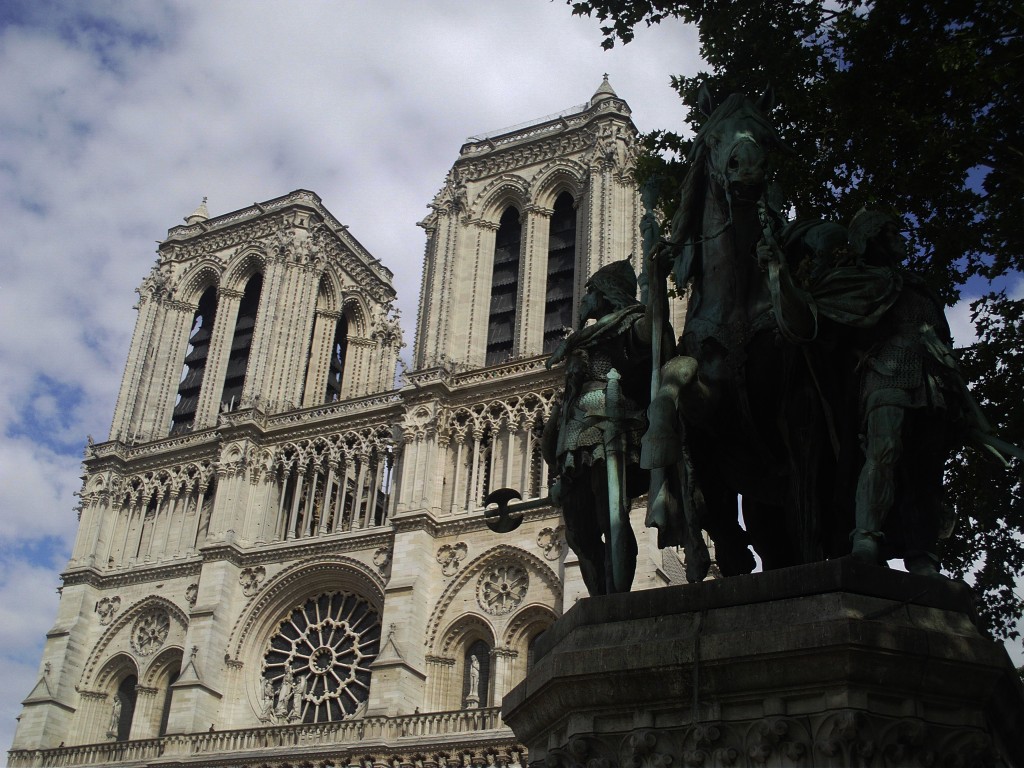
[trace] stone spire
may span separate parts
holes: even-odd
[[[618,98],[616,93],[609,82],[609,77],[606,72],[603,76],[603,81],[593,95],[590,102],[593,105],[603,100],[610,98]]]
[[[185,223],[190,225],[205,221],[209,219],[209,215],[207,207],[207,197],[205,195],[200,204],[195,211],[184,219]]]

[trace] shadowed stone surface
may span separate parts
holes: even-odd
[[[611,761],[608,765],[724,765],[942,765],[952,761],[965,765],[1024,764],[1024,691],[1003,648],[980,634],[973,624],[970,594],[964,585],[891,571],[847,558],[712,582],[581,600],[537,642],[535,664],[525,681],[505,696],[502,716],[529,749],[531,765],[588,765],[595,759]]]

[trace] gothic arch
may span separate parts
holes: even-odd
[[[531,190],[531,198],[534,203],[547,209],[553,208],[556,198],[563,192],[567,192],[578,202],[584,192],[584,180],[586,176],[586,169],[582,164],[568,159],[561,159],[548,164],[538,171],[530,182]]]
[[[342,289],[342,281],[330,264],[321,274],[319,278],[316,306],[317,310],[328,312],[340,312]]]
[[[224,270],[221,282],[222,288],[243,292],[250,278],[257,272],[264,273],[266,265],[266,257],[262,250],[254,246],[245,249],[231,259]]]
[[[75,740],[81,743],[97,742],[109,737],[112,732],[119,731],[126,724],[129,730],[135,717],[136,694],[140,679],[140,674],[137,662],[128,652],[118,652],[106,661],[101,668],[92,689],[79,689],[85,694],[76,713]],[[114,704],[123,688],[130,692],[129,711],[122,715],[121,704]],[[114,705],[118,707],[117,714],[111,716]],[[134,686],[129,682],[132,678],[135,682]]]
[[[497,640],[493,626],[483,615],[475,612],[469,612],[456,617],[439,636],[440,640],[437,645],[436,655],[447,656],[458,646],[467,644],[476,639],[480,639],[486,642],[491,648],[495,647]]]
[[[149,664],[139,678],[140,684],[149,687],[153,687],[174,668],[175,664],[182,666],[184,655],[182,646],[172,645],[160,651]]]
[[[438,647],[436,656],[454,660],[454,683],[435,705],[445,709],[460,709],[463,705],[463,698],[470,684],[467,678],[470,652],[477,655],[477,670],[486,687],[487,697],[479,704],[488,707],[488,699],[493,690],[493,671],[492,657],[496,644],[496,636],[490,621],[478,613],[470,612],[457,617],[440,636],[441,640]]]
[[[170,600],[159,596],[149,596],[137,602],[128,608],[108,627],[94,647],[83,669],[81,687],[91,688],[99,678],[96,671],[103,661],[103,670],[107,668],[106,655],[116,639],[120,646],[110,658],[122,653],[135,660],[137,654],[126,637],[123,641],[121,635],[145,612],[153,608],[163,608],[168,614],[171,624],[163,648],[181,647],[188,621],[186,613]],[[133,661],[136,665],[136,669],[145,672],[152,662],[142,663]],[[176,623],[178,631],[173,631]]]
[[[479,210],[482,219],[497,225],[503,213],[510,205],[516,207],[521,216],[530,201],[530,189],[528,183],[522,177],[510,174],[503,174],[490,182],[478,195],[472,206],[473,210]]]
[[[369,319],[371,315],[366,297],[360,293],[354,292],[346,292],[342,298],[341,311],[349,321],[349,336],[367,337],[369,333]]]
[[[176,300],[197,308],[202,294],[210,287],[220,288],[223,269],[221,265],[211,257],[206,257],[189,267],[179,279],[172,293]]]
[[[502,645],[507,648],[515,648],[523,643],[534,630],[542,626],[546,629],[551,626],[558,617],[553,609],[544,604],[532,603],[519,610],[508,623],[502,635]]]
[[[286,568],[267,582],[267,586],[251,599],[232,629],[227,646],[235,659],[256,658],[254,647],[265,640],[272,629],[291,608],[324,589],[325,584],[329,584],[331,589],[348,591],[364,597],[378,613],[382,613],[384,601],[384,582],[378,571],[355,559],[344,555],[329,558],[315,557],[299,561]]]
[[[103,664],[94,681],[95,688],[100,689],[108,688],[113,681],[128,675],[132,675],[141,680],[141,673],[137,662],[128,652],[118,652],[112,656]],[[110,691],[104,691],[109,695]]]
[[[502,634],[502,647],[511,653],[511,669],[512,683],[517,684],[525,678],[533,661],[533,641],[543,632],[550,628],[558,617],[553,609],[547,605],[539,603],[532,603],[519,610],[506,626]]]
[[[311,599],[326,593],[350,593],[366,601],[379,618],[383,613],[384,583],[379,573],[357,560],[343,555],[329,558],[317,557],[300,561],[286,568],[270,580],[265,588],[251,599],[232,629],[227,645],[230,657],[233,651],[234,659],[252,665],[244,673],[238,694],[244,693],[255,715],[259,715],[261,708],[262,667],[267,643],[291,612]]]
[[[428,621],[425,645],[429,648],[434,647],[440,624],[454,600],[467,585],[478,577],[486,567],[493,563],[503,561],[511,561],[526,568],[530,573],[538,577],[551,592],[557,602],[561,599],[562,585],[558,576],[544,560],[515,546],[500,544],[481,554],[470,563],[448,584],[435,606]]]

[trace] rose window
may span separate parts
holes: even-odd
[[[340,720],[352,715],[367,700],[370,681],[370,665],[379,652],[381,632],[378,614],[363,598],[344,592],[336,592],[311,599],[293,610],[270,639],[264,659],[262,682],[262,719],[280,722],[298,722],[313,723]]]
[[[501,564],[484,569],[477,586],[477,599],[482,608],[493,615],[500,615],[509,613],[522,603],[528,590],[529,580],[526,569],[514,564]]]
[[[157,650],[165,641],[168,635],[170,627],[170,618],[168,612],[161,608],[152,608],[141,615],[134,623],[130,636],[132,648],[141,656],[148,656]]]

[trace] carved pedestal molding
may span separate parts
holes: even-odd
[[[1024,764],[1024,690],[1003,648],[980,634],[971,622],[970,595],[963,585],[923,578],[843,560],[712,582],[582,600],[536,642],[536,660],[525,681],[504,697],[503,717],[529,751],[535,768],[664,768],[684,766],[850,766],[886,768],[909,766],[979,766]]]

